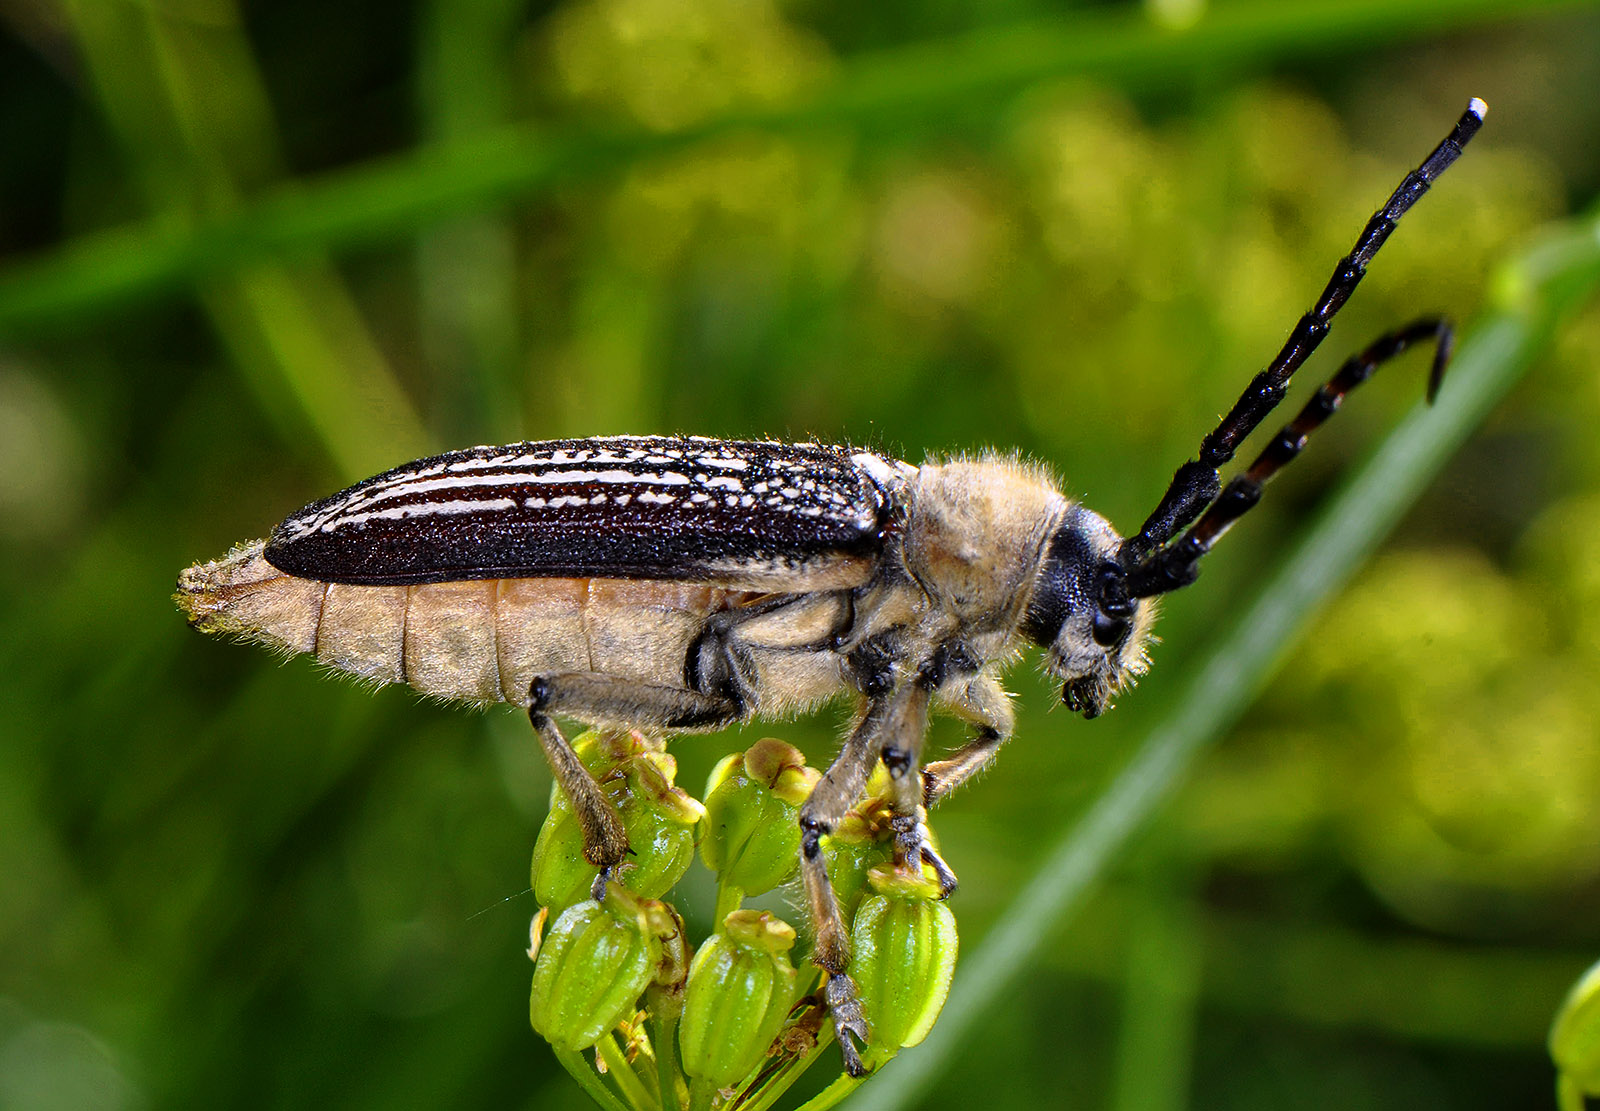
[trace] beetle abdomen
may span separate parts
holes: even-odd
[[[330,667],[379,683],[404,682],[426,695],[477,703],[522,702],[534,675],[587,672],[664,685],[680,685],[687,651],[709,614],[741,604],[754,595],[698,582],[555,578],[482,579],[409,585],[367,586],[325,582],[287,574],[266,561],[259,541],[235,550],[222,560],[190,567],[180,575],[176,599],[197,629],[252,639],[289,654],[311,653]]]

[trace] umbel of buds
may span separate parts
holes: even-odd
[[[1559,1108],[1563,1111],[1585,1111],[1600,1095],[1600,962],[1588,970],[1573,987],[1555,1017],[1549,1039],[1550,1054],[1558,1069],[1557,1090]]]
[[[530,1022],[581,1086],[610,1111],[716,1111],[737,1107],[773,1108],[802,1073],[818,1061],[838,1066],[833,1030],[821,1001],[822,971],[808,961],[791,959],[797,931],[770,909],[743,908],[746,896],[763,895],[767,907],[782,905],[772,890],[793,876],[799,851],[798,810],[820,777],[795,747],[770,738],[720,762],[709,779],[703,805],[676,786],[673,759],[638,733],[588,733],[573,746],[622,816],[632,852],[599,903],[590,897],[597,871],[583,856],[582,835],[567,799],[557,789],[534,852],[532,882],[543,908],[535,921]],[[875,1067],[926,1035],[944,1002],[956,955],[955,921],[926,876],[895,868],[887,780],[879,775],[826,842],[831,878],[847,920],[853,915],[853,976],[872,1030],[866,1063]],[[716,876],[717,902],[688,916],[717,923],[717,930],[694,946],[675,907],[664,901],[691,864],[698,844],[699,856]],[[842,1075],[807,1104],[814,1111],[831,1106],[861,1082]]]
[[[719,876],[719,881],[752,896],[762,894],[788,879],[797,867],[800,836],[797,811],[821,776],[807,765],[798,749],[774,738],[761,740],[744,753],[729,755],[716,766],[709,780],[705,799],[706,833],[700,848],[705,865]]]

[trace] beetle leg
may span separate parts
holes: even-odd
[[[931,808],[956,788],[987,766],[1014,732],[1014,714],[1007,695],[996,679],[990,676],[974,677],[953,701],[950,708],[976,725],[977,733],[974,739],[944,759],[928,764],[922,771],[923,804]]]
[[[929,780],[948,781],[951,761],[940,762],[925,772],[921,766],[921,749],[926,730],[925,715],[921,722],[902,721],[896,734],[884,742],[881,756],[892,783],[894,816],[889,823],[896,836],[896,866],[919,872],[924,863],[932,867],[939,881],[941,898],[947,898],[958,888],[957,876],[933,846],[926,822],[926,807],[932,804],[928,789]],[[1001,727],[1009,735],[1012,719],[1008,698],[994,677],[971,675],[965,680],[947,684],[940,693],[964,717],[981,722],[981,739],[963,749],[961,754],[977,755],[975,748],[986,736],[996,738],[984,753],[961,773],[963,779],[985,763],[998,746]],[[961,666],[968,654],[958,645],[950,645],[933,657],[918,673],[918,685],[929,691],[937,690],[950,676],[951,665]]]
[[[540,709],[586,722],[644,729],[713,730],[734,723],[742,714],[741,704],[733,698],[678,687],[647,683],[588,672],[576,672],[535,677],[530,687],[530,699]]]
[[[869,701],[867,711],[801,809],[801,871],[815,933],[812,961],[829,974],[823,997],[832,1016],[847,1072],[854,1077],[866,1074],[856,1043],[867,1044],[870,1034],[856,987],[846,972],[850,958],[848,931],[826,872],[826,864],[820,842],[860,798],[887,739],[897,740],[909,729],[925,729],[928,692],[920,683],[903,683],[897,690]]]
[[[925,863],[933,868],[940,887],[939,898],[944,899],[950,897],[960,885],[957,876],[932,845],[925,819],[925,812],[920,806],[911,814],[895,814],[890,820],[890,828],[895,832],[895,855],[897,868],[910,870],[919,875],[921,866]]]
[[[629,851],[626,831],[618,813],[550,717],[554,712],[590,722],[610,722],[645,728],[717,728],[739,717],[738,703],[682,689],[648,684],[588,673],[572,673],[537,677],[530,683],[529,714],[558,783],[572,804],[584,838],[584,857],[599,870],[592,892],[595,899],[602,899],[606,886]]]
[[[688,651],[684,667],[684,685],[691,690],[736,702],[742,715],[756,701],[760,676],[754,654],[764,651],[802,652],[810,655],[834,649],[844,623],[854,620],[849,591],[832,594],[839,613],[819,629],[814,615],[804,612],[808,606],[825,616],[828,606],[816,607],[819,595],[795,594],[776,595],[760,601],[710,615]],[[777,623],[762,620],[778,615]]]
[[[957,877],[932,846],[925,822],[926,812],[923,806],[924,787],[921,771],[921,752],[927,728],[925,697],[915,709],[892,723],[892,733],[887,729],[880,756],[890,779],[893,816],[889,824],[895,835],[895,862],[897,867],[919,873],[924,862],[933,867],[938,877],[942,898],[950,897],[958,885]]]
[[[556,725],[535,703],[530,705],[529,716],[557,781],[571,803],[583,834],[585,859],[600,870],[591,892],[596,900],[603,899],[606,885],[629,850],[626,831],[616,810]]]

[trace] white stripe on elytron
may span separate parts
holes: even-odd
[[[373,519],[394,519],[508,510],[516,508],[516,501],[510,497],[479,501],[435,502],[414,506],[392,507],[388,509],[364,512],[338,518],[321,526],[320,531],[329,532],[348,526],[360,524]]]
[[[381,489],[362,490],[352,496],[348,502],[333,511],[338,513],[415,494],[430,494],[448,490],[517,485],[574,484],[669,486],[692,485],[690,477],[676,472],[636,473],[618,469],[603,471],[581,470],[541,471],[526,470],[484,475],[460,474],[412,481],[400,480]]]
[[[639,473],[620,469],[551,471],[519,470],[498,474],[453,473],[442,477],[421,477],[441,474],[438,465],[391,477],[380,485],[359,490],[344,503],[333,506],[290,531],[290,538],[333,528],[333,522],[362,521],[378,516],[395,519],[406,514],[366,508],[404,496],[448,490],[523,484],[578,484],[667,486],[696,485],[688,476],[677,472]],[[774,469],[801,476],[800,487],[781,487],[782,498],[798,499],[802,488],[837,507],[854,508],[854,501],[830,486],[820,490],[802,467],[789,460],[768,460]],[[851,461],[877,477],[894,465],[875,455],[860,452]],[[743,479],[721,475],[698,484],[740,492],[744,491]],[[781,508],[781,497],[768,496],[761,499],[768,505]],[[770,488],[768,482],[758,482],[752,489],[765,495]],[[662,504],[668,504],[673,498],[640,498]],[[820,516],[822,511],[807,507],[806,516]],[[726,460],[747,469],[745,459]],[[493,465],[508,465],[501,456]],[[625,496],[618,495],[619,504],[626,504]],[[741,504],[752,505],[752,500],[739,499]],[[569,504],[567,499],[555,499],[561,505]],[[710,464],[710,457],[702,457],[700,462]]]
[[[372,506],[416,493],[431,493],[444,490],[528,484],[597,483],[604,485],[689,485],[691,481],[688,476],[673,472],[654,474],[640,474],[619,470],[601,472],[591,471],[523,472],[488,475],[454,475],[416,480],[408,476],[396,476],[382,487],[359,490],[343,503],[337,504],[297,526],[290,535],[300,535],[326,529],[330,522],[354,516]]]

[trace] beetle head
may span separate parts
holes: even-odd
[[[1112,698],[1146,669],[1149,628],[1154,615],[1153,599],[1128,597],[1125,573],[1115,557],[1122,540],[1100,515],[1075,505],[1068,510],[1048,543],[1027,608],[1022,632],[1031,640],[1047,649],[1045,665],[1049,673],[1063,681],[1062,699],[1068,708],[1091,719],[1107,709]]]

